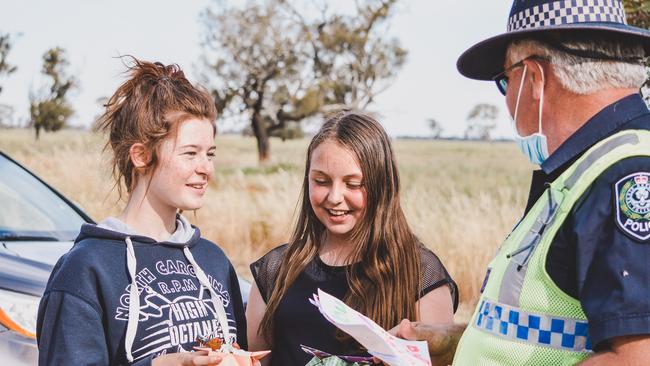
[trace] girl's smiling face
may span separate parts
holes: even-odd
[[[334,140],[325,140],[313,150],[309,170],[309,197],[312,208],[318,219],[325,226],[329,236],[340,237],[347,237],[355,226],[362,220],[366,205],[366,191],[363,184],[363,175],[356,155]]]
[[[154,205],[170,209],[193,210],[198,209],[203,206],[205,193],[209,180],[213,178],[214,167],[212,161],[215,151],[213,126],[207,119],[191,118],[180,124],[175,138],[172,136],[163,141],[159,148],[159,164],[150,177],[150,183],[147,193],[147,199]]]

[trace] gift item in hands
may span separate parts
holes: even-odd
[[[222,356],[222,361],[217,365],[224,366],[261,366],[260,360],[272,351],[267,351],[249,352],[240,349],[236,343],[230,344],[224,344],[222,340],[218,338],[210,338],[198,337],[199,346],[194,348],[195,350],[207,352],[209,356],[215,355]]]
[[[250,352],[240,349],[235,340],[230,334],[228,321],[221,297],[215,293],[212,298],[215,306],[217,318],[224,337],[223,340],[214,336],[214,334],[205,336],[199,336],[197,339],[199,346],[193,349],[200,351],[205,351],[210,355],[217,355],[222,357],[222,361],[217,365],[224,366],[261,366],[260,360],[272,351],[264,351]],[[204,276],[206,275],[197,271],[197,276]],[[209,288],[212,293],[215,289]]]
[[[367,349],[369,353],[391,366],[431,366],[429,355],[428,348],[426,341],[407,341],[393,336],[373,321],[360,313],[349,307],[343,302],[335,297],[319,289],[310,302],[317,307],[327,320],[352,337]]]

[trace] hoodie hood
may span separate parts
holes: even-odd
[[[141,243],[162,245],[181,249],[185,247],[191,248],[198,243],[200,236],[200,230],[194,226],[183,216],[178,214],[176,218],[176,230],[166,241],[159,242],[152,238],[139,234],[122,221],[114,217],[110,217],[103,220],[97,224],[83,224],[79,235],[75,241],[75,243],[88,238],[107,240],[112,240],[124,242],[127,237],[131,238],[135,244]]]

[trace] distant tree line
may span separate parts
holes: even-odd
[[[479,103],[471,109],[466,119],[467,125],[462,137],[463,139],[470,140],[474,140],[489,141],[493,139],[493,132],[497,126],[497,121],[499,114],[499,108],[495,105],[484,103]],[[435,119],[428,119],[427,121],[431,134],[431,138],[438,139],[442,137],[442,133],[444,129],[439,121]]]
[[[343,110],[365,109],[373,103],[378,95],[390,86],[406,61],[407,52],[398,39],[390,36],[388,30],[391,17],[397,10],[398,0],[356,0],[351,11],[331,10],[327,1],[271,0],[248,2],[242,7],[232,6],[221,0],[216,0],[201,13],[205,68],[204,74],[222,118],[237,115],[247,116],[249,133],[256,137],[260,162],[270,159],[270,137],[291,138],[303,136],[300,122]],[[79,86],[79,81],[68,74],[69,63],[65,50],[55,46],[44,53],[42,71],[46,83],[29,93],[29,126],[34,129],[36,138],[44,131],[57,131],[65,126],[74,110],[69,101],[70,92]],[[490,139],[498,114],[498,107],[480,103],[469,112],[465,138]],[[623,0],[629,24],[650,29],[650,0]],[[0,81],[17,71],[17,66],[11,63],[9,56],[17,36],[0,32]],[[13,112],[12,106],[0,105],[0,126],[6,125]],[[431,119],[429,123],[433,137],[440,137],[444,129],[439,121]],[[650,91],[650,80],[642,90]],[[0,82],[0,93],[5,92]]]

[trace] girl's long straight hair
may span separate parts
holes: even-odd
[[[399,176],[389,137],[377,121],[366,115],[354,112],[343,112],[327,120],[312,140],[308,148],[298,219],[285,255],[279,269],[273,290],[267,304],[267,309],[261,323],[259,331],[269,344],[273,344],[274,322],[279,303],[298,276],[318,254],[326,229],[314,213],[309,200],[309,172],[313,150],[325,141],[335,141],[355,154],[363,175],[363,187],[366,192],[366,206],[363,218],[353,229],[350,245],[354,248],[346,268],[349,291],[344,300],[346,304],[369,317],[385,329],[393,328],[403,318],[415,320],[417,315],[416,303],[419,297],[420,285],[420,243],[409,227],[400,204],[399,193]]]

